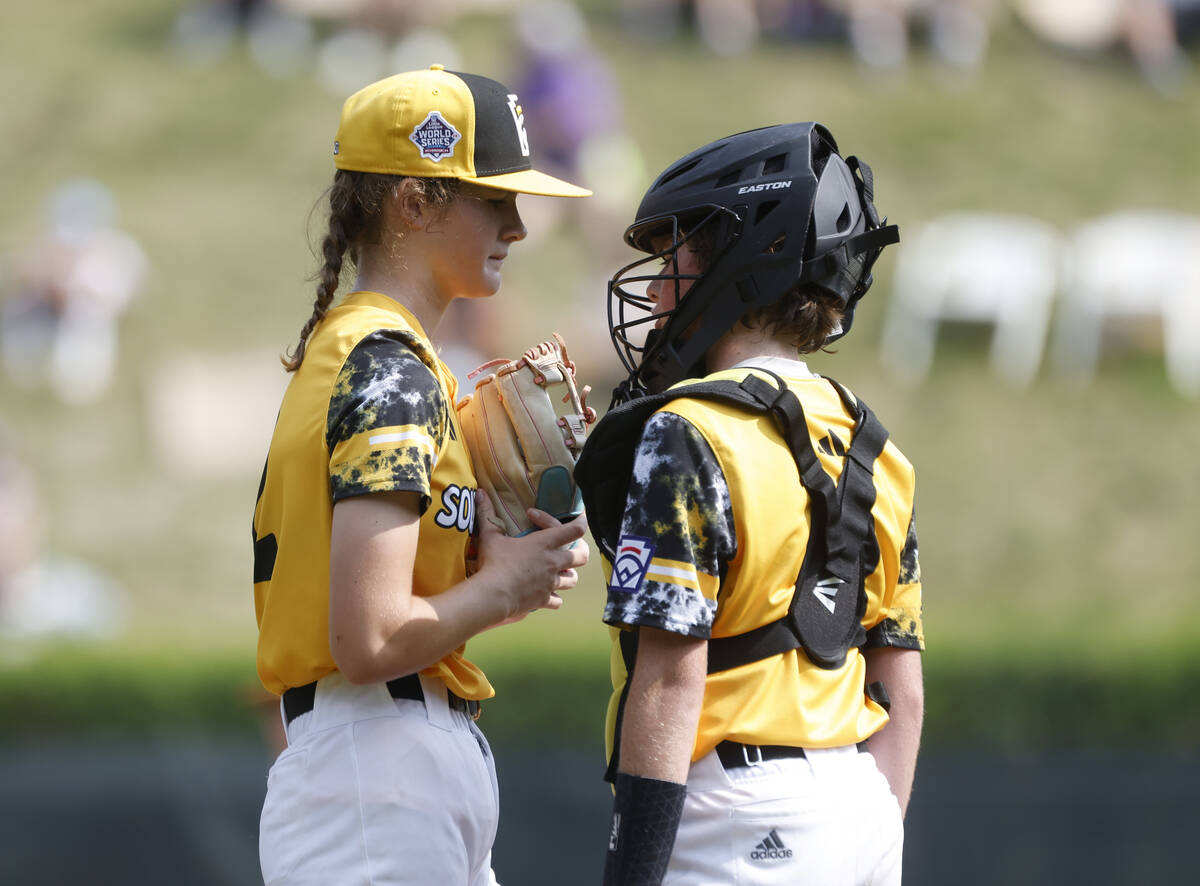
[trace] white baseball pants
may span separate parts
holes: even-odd
[[[900,886],[903,828],[899,805],[871,755],[852,747],[806,751],[806,757],[775,760],[725,770],[714,751],[691,766],[684,810],[664,884],[739,884],[745,886]]]
[[[448,706],[445,684],[435,678],[420,677],[425,700],[393,699],[383,683],[356,687],[336,672],[317,682],[313,709],[287,725],[288,746],[271,766],[260,826],[260,861],[265,884],[295,886],[488,886],[497,883],[491,869],[491,851],[498,825],[498,789],[493,757],[485,737],[467,715]]]

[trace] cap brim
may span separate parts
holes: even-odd
[[[480,177],[463,176],[462,180],[483,186],[502,190],[535,195],[563,197],[584,197],[593,196],[591,191],[535,170],[525,170],[516,172]]]

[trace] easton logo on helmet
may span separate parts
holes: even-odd
[[[429,112],[425,119],[413,129],[410,138],[419,149],[421,157],[437,162],[445,157],[453,155],[454,148],[461,138],[461,134],[447,121],[442,116],[439,111],[434,110]]]
[[[767,190],[773,190],[790,188],[793,183],[792,179],[783,181],[766,182],[753,185],[744,186],[738,189],[737,194],[741,194],[759,192]]]

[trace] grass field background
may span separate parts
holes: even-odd
[[[7,642],[0,654],[0,702],[5,722],[65,729],[99,684],[128,699],[131,684],[145,687],[134,727],[156,710],[168,717],[181,686],[211,686],[213,719],[228,713],[230,687],[253,684],[254,615],[250,583],[249,518],[283,373],[273,361],[293,340],[311,305],[308,213],[331,176],[329,149],[341,101],[306,70],[284,80],[264,74],[241,50],[206,68],[186,64],[170,53],[168,35],[180,4],[166,0],[79,0],[7,8],[0,44],[1,253],[10,257],[34,242],[46,193],[66,178],[87,175],[109,184],[120,202],[120,224],[142,242],[153,268],[147,285],[123,323],[121,360],[114,388],[98,403],[76,408],[0,380],[4,443],[35,470],[49,522],[45,549],[91,562],[118,580],[131,602],[128,631],[101,646]],[[930,379],[916,391],[897,384],[880,366],[878,347],[894,256],[886,255],[849,339],[812,363],[864,396],[917,467],[932,727],[967,737],[998,719],[1007,744],[1050,737],[1091,716],[1113,723],[1112,735],[1135,736],[1146,725],[1174,747],[1194,747],[1200,716],[1182,686],[1199,671],[1200,407],[1167,385],[1155,331],[1107,351],[1094,383],[1079,388],[1043,372],[1025,392],[1008,388],[989,371],[985,337],[970,329],[944,337]],[[1001,21],[982,71],[958,83],[919,49],[903,73],[885,76],[862,70],[842,46],[766,43],[746,57],[718,59],[690,36],[656,47],[629,38],[599,0],[588,5],[593,41],[615,69],[630,134],[643,155],[639,194],[655,171],[691,148],[730,132],[795,119],[819,119],[876,169],[878,206],[904,229],[953,210],[1026,212],[1062,228],[1129,206],[1194,211],[1200,206],[1200,88],[1192,81],[1174,101],[1159,97],[1122,58],[1080,58],[1050,51],[1013,23]],[[631,205],[581,223],[563,217],[513,251],[502,292],[487,310],[515,349],[556,329],[568,335],[602,402],[616,374],[605,328],[603,279],[626,255],[618,239]],[[590,567],[565,607],[472,642],[477,658],[518,692],[540,672],[561,688],[581,674],[590,695],[601,693],[608,659],[598,570]],[[179,366],[196,364],[245,374],[245,399],[208,407],[206,422],[232,424],[244,446],[222,467],[189,472],[165,457],[154,432],[157,385]],[[498,12],[466,16],[449,30],[472,70],[509,81],[517,71],[508,19]],[[534,197],[523,202],[531,229],[549,210]]]

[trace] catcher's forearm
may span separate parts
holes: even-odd
[[[868,748],[899,802],[902,814],[906,813],[912,790],[923,722],[923,690],[921,653],[915,650],[879,648],[866,650],[868,682],[883,681],[891,701],[888,724],[868,740]]]
[[[603,883],[627,886],[657,886],[666,871],[686,798],[686,785],[706,677],[707,641],[640,627],[637,657],[624,709],[619,766]]]
[[[667,870],[686,796],[686,785],[618,773],[616,780],[613,815],[611,823],[603,877],[603,886],[659,886]]]
[[[639,629],[637,657],[623,714],[619,770],[625,773],[681,783],[686,783],[695,741],[705,683],[707,662],[707,641],[643,627]]]

